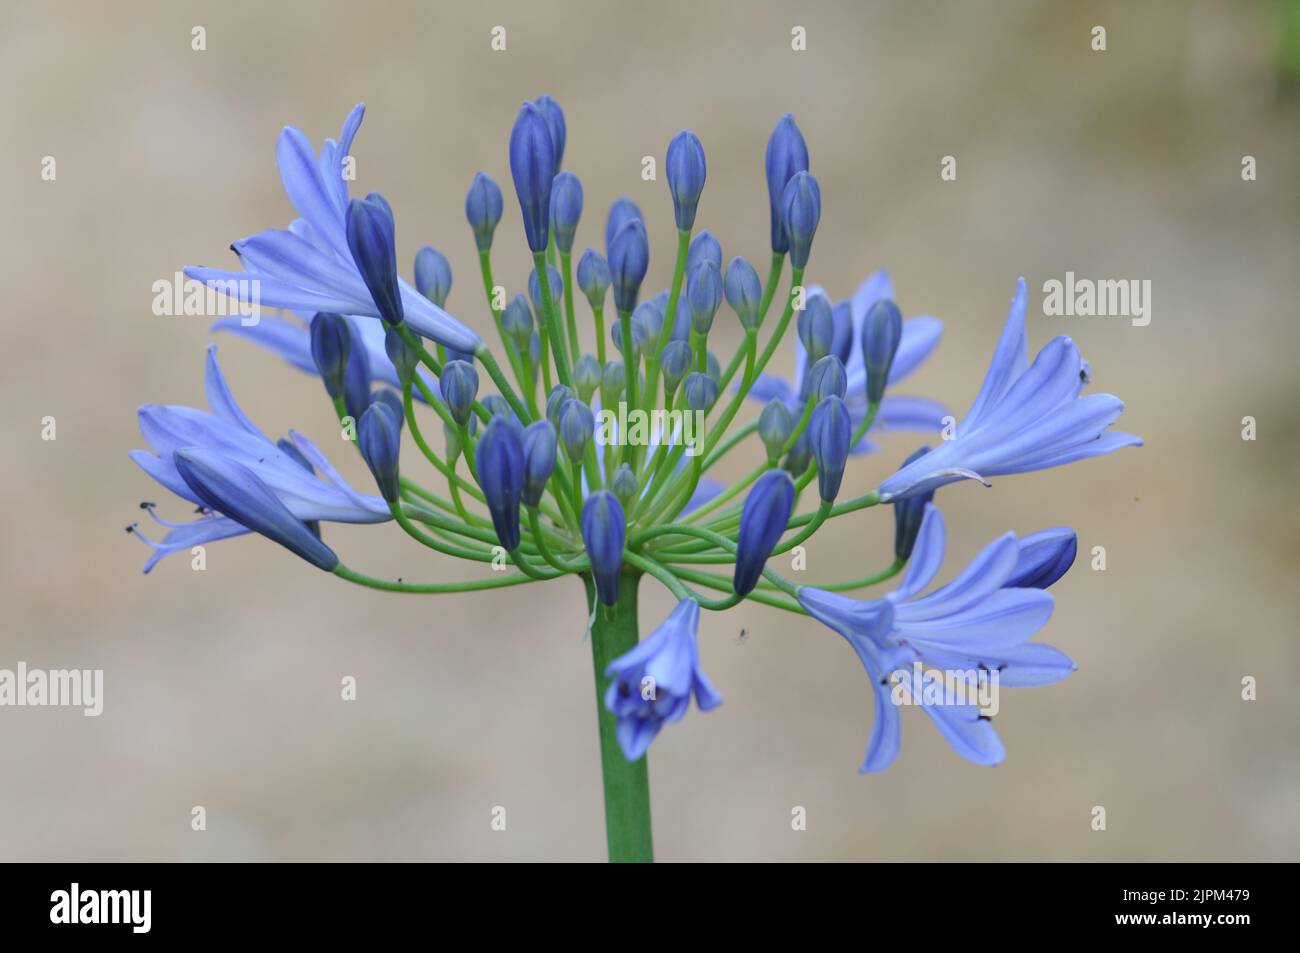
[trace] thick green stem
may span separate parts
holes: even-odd
[[[605,695],[612,680],[604,673],[610,662],[635,647],[638,642],[637,591],[640,574],[626,569],[621,575],[617,602],[613,607],[597,604],[593,580],[584,574],[589,606],[594,607],[594,618],[591,633],[604,792],[608,854],[610,862],[653,862],[653,854],[647,758],[628,763],[617,741],[615,716],[605,707]]]

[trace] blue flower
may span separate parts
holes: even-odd
[[[423,295],[440,307],[444,306],[452,286],[452,269],[449,261],[439,250],[426,244],[417,253],[414,265],[414,273],[417,290]]]
[[[620,503],[612,493],[602,490],[593,493],[586,498],[581,515],[581,530],[591,566],[591,571],[599,600],[607,606],[618,603],[619,579],[626,536],[626,519]]]
[[[781,209],[789,246],[789,257],[793,268],[802,269],[806,267],[814,238],[820,220],[821,206],[820,186],[816,179],[806,171],[795,172],[787,184],[781,198]]]
[[[689,130],[683,130],[673,137],[668,147],[665,163],[666,175],[674,206],[675,223],[679,231],[687,231],[693,228],[700,196],[705,184],[707,170],[705,154],[699,138]]]
[[[648,269],[649,253],[648,236],[642,220],[638,218],[626,218],[610,241],[608,262],[616,307],[619,312],[634,310],[641,285]]]
[[[612,679],[606,691],[605,707],[617,717],[617,738],[627,760],[634,761],[642,757],[663,726],[681,719],[686,714],[692,694],[700,711],[709,711],[722,703],[723,699],[714,689],[700,667],[697,639],[699,608],[693,600],[683,600],[660,626],[632,649],[609,664],[605,674]]]
[[[549,240],[549,220],[551,189],[559,165],[551,130],[541,108],[537,104],[525,102],[521,108],[512,130],[509,142],[510,165],[528,244],[534,254],[545,251]]]
[[[832,351],[844,364],[848,374],[846,403],[851,413],[855,431],[866,414],[866,373],[861,349],[854,344],[861,340],[866,315],[878,301],[893,299],[894,291],[889,274],[883,268],[865,280],[852,298],[835,306],[832,312],[835,324]],[[941,403],[925,398],[897,395],[885,395],[869,432],[908,431],[938,432],[949,412]],[[888,376],[888,385],[893,386],[915,371],[932,353],[942,334],[943,323],[935,317],[920,316],[904,319],[901,339]],[[765,403],[774,398],[783,401],[797,418],[803,411],[803,400],[806,395],[804,381],[809,368],[808,355],[802,340],[795,336],[796,359],[792,383],[767,373],[759,376],[747,396]],[[865,438],[852,449],[855,455],[879,449]],[[807,290],[810,299],[822,293],[820,288],[813,286]]]
[[[795,491],[790,475],[784,470],[770,470],[758,479],[746,497],[742,510],[737,540],[733,586],[734,592],[745,595],[753,590],[774,547],[786,529],[794,503]]]
[[[299,522],[326,521],[353,523],[374,523],[392,518],[383,500],[358,493],[347,484],[318,449],[306,437],[291,431],[293,445],[324,479],[283,450],[252,423],[235,401],[217,363],[215,346],[208,347],[205,388],[211,413],[181,406],[144,405],[138,411],[141,430],[152,451],[133,450],[129,457],[154,479],[176,495],[207,510],[213,508],[180,473],[175,462],[176,451],[193,450],[208,452],[246,468]],[[156,551],[143,567],[146,573],[164,556],[212,541],[262,529],[241,523],[235,513],[227,512],[225,516],[206,514],[191,523],[179,524],[153,517],[171,531],[158,543],[137,532]]]
[[[593,310],[602,308],[611,279],[608,265],[604,257],[593,249],[587,248],[580,259],[577,267],[576,278],[578,286],[588,300]]]
[[[814,410],[808,426],[809,444],[818,466],[819,496],[823,502],[832,502],[838,495],[847,462],[851,437],[851,426],[849,414],[844,403],[839,397],[832,395],[822,400]]]
[[[467,193],[465,203],[465,212],[467,220],[475,236],[476,246],[480,252],[489,250],[492,245],[495,230],[503,215],[504,198],[500,188],[492,178],[479,170],[475,176]]]
[[[563,171],[556,175],[552,184],[550,214],[551,226],[554,231],[556,248],[562,253],[571,253],[577,228],[583,208],[583,191],[581,183],[576,175],[568,171]]]
[[[809,155],[805,141],[791,114],[786,113],[777,123],[768,141],[765,156],[765,171],[769,194],[771,225],[771,246],[774,253],[783,253],[789,249],[789,241],[783,217],[781,200],[787,183],[797,172],[809,170]]]
[[[476,453],[478,478],[499,542],[508,551],[513,551],[520,545],[520,507],[525,481],[522,427],[510,416],[493,416],[478,442]]]
[[[391,504],[398,501],[400,492],[399,463],[402,415],[394,410],[385,400],[377,398],[361,416],[357,426],[357,444],[364,460],[369,468],[384,499]]]
[[[970,410],[956,429],[954,437],[895,472],[879,488],[882,502],[918,494],[957,480],[1030,472],[1104,454],[1143,443],[1138,436],[1106,430],[1123,412],[1123,403],[1111,394],[1079,396],[1088,375],[1083,361],[1071,338],[1060,336],[1049,342],[1027,368],[1026,285],[1021,278],[985,380]]]
[[[916,596],[931,583],[944,558],[945,530],[939,510],[928,504],[909,567],[899,589],[877,600],[861,601],[816,588],[801,587],[797,599],[806,610],[848,640],[868,672],[875,696],[875,720],[862,772],[888,769],[899,749],[899,713],[891,691],[921,707],[958,754],[978,764],[991,765],[1003,761],[1004,748],[989,719],[976,704],[946,704],[911,693],[911,672],[917,664],[972,688],[981,673],[997,673],[1000,687],[1044,686],[1062,680],[1076,669],[1072,660],[1054,647],[1026,641],[1046,623],[1055,607],[1053,597],[1041,588],[1023,588],[1028,577],[1048,564],[1061,570],[1040,576],[1047,585],[1063,573],[1064,554],[1074,550],[1074,533],[1065,528],[1052,530],[1019,540],[1010,532],[986,546],[956,579],[926,596]]]
[[[360,103],[347,117],[339,141],[326,140],[318,156],[302,131],[290,126],[282,131],[277,147],[277,161],[286,193],[300,216],[286,230],[272,229],[235,242],[232,247],[240,259],[243,272],[192,266],[184,269],[187,276],[224,292],[235,282],[256,280],[260,307],[287,309],[310,315],[320,311],[376,317],[381,314],[352,257],[346,236],[345,217],[349,203],[342,165],[365,112]],[[478,335],[399,278],[398,285],[406,323],[414,332],[456,350],[472,352],[482,343]]]

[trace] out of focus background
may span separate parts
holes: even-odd
[[[549,91],[569,118],[565,165],[583,178],[588,206],[577,246],[598,245],[608,202],[626,192],[645,209],[654,247],[647,290],[669,283],[672,211],[664,181],[642,182],[640,161],[688,126],[704,140],[710,172],[697,223],[758,264],[768,260],[763,148],[776,118],[792,110],[807,139],[825,205],[808,276],[840,298],[877,267],[890,268],[904,314],[937,314],[947,327],[935,357],[904,387],[965,411],[981,380],[1018,275],[1029,280],[1031,349],[1066,332],[1093,364],[1093,386],[1127,400],[1120,428],[1144,435],[1147,446],[1057,470],[940,492],[951,536],[946,579],[994,535],[1067,523],[1079,531],[1081,559],[1056,589],[1057,613],[1040,637],[1076,658],[1079,672],[1055,688],[1003,692],[998,723],[1009,757],[994,770],[962,762],[918,712],[903,712],[903,754],[884,776],[857,774],[871,725],[871,687],[848,645],[818,624],[752,605],[703,620],[702,662],[727,703],[666,729],[650,752],[657,855],[663,860],[1293,860],[1300,856],[1300,664],[1296,482],[1300,109],[1284,4],[1259,2],[665,3],[19,3],[0,11],[3,320],[0,374],[0,668],[103,668],[106,710],[0,708],[0,860],[603,859],[604,833],[590,655],[579,583],[446,597],[385,596],[331,579],[262,539],[211,544],[204,573],[180,555],[141,575],[147,549],[121,531],[150,499],[175,519],[188,511],[128,461],[142,402],[201,405],[205,318],[154,316],[152,283],[190,264],[231,263],[230,241],[292,219],[273,161],[277,132],[292,122],[319,144],[364,99],[354,192],[381,189],[396,208],[401,258],[432,242],[456,267],[449,310],[481,331],[490,329],[462,200],[480,167],[508,190],[495,256],[498,280],[520,291],[528,268],[505,146],[520,101]],[[371,484],[358,458],[342,451],[322,385],[240,339],[218,336],[223,367],[248,414],[273,435],[295,427],[316,439],[359,488]],[[476,570],[427,554],[393,527],[328,527],[327,538],[353,567],[409,579],[464,578]],[[889,563],[893,523],[887,510],[839,519],[810,543],[807,581],[865,574]],[[1069,271],[1081,277],[1151,280],[1153,319],[1043,317],[1042,283]],[[851,485],[872,487],[917,441],[902,435],[850,468]],[[641,587],[643,632],[667,614],[673,600],[650,581]],[[727,355],[740,336],[724,311],[713,346]],[[940,181],[942,157],[956,158],[957,180]],[[339,699],[344,676],[357,679],[357,701]],[[191,831],[193,806],[206,808],[207,831]],[[505,26],[507,50],[490,49],[492,27]],[[41,440],[43,417],[57,419],[57,440]],[[1257,420],[1258,440],[1241,439],[1244,416]],[[1089,567],[1094,546],[1105,547],[1106,571]],[[1242,700],[1243,677],[1257,680],[1257,701]],[[793,28],[805,28],[807,51],[791,50]],[[1105,27],[1106,51],[1092,50],[1093,26]],[[1092,830],[1093,807],[1106,808],[1106,831]],[[807,830],[792,830],[793,808],[806,809]]]

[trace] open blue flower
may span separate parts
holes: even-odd
[[[1061,335],[1047,344],[1029,366],[1025,323],[1028,293],[1021,277],[983,385],[966,417],[957,425],[954,437],[899,469],[879,486],[882,501],[920,494],[956,480],[1030,472],[1112,452],[1123,447],[1143,444],[1136,435],[1106,430],[1125,409],[1122,400],[1110,394],[1079,396],[1090,374],[1072,339]]]
[[[247,527],[227,517],[210,512],[210,503],[197,494],[176,467],[176,451],[198,449],[246,467],[297,520],[355,523],[377,523],[392,518],[386,503],[379,498],[362,494],[350,487],[313,443],[301,434],[290,431],[291,444],[300,457],[281,448],[253,424],[234,400],[217,361],[215,345],[208,348],[204,386],[211,413],[183,406],[143,405],[139,411],[140,430],[153,451],[134,450],[129,457],[163,486],[205,511],[201,518],[185,524],[155,519],[170,530],[159,543],[136,531],[155,551],[143,568],[146,573],[165,555],[250,531]]]
[[[946,529],[939,511],[931,503],[927,508],[908,569],[899,589],[878,600],[861,601],[807,586],[798,590],[800,605],[851,643],[871,678],[875,699],[875,720],[861,772],[874,772],[888,768],[898,752],[900,740],[899,712],[890,694],[895,687],[910,696],[906,679],[890,685],[895,673],[907,677],[915,663],[973,683],[979,672],[997,672],[999,686],[1018,687],[1050,684],[1064,679],[1076,669],[1072,659],[1051,646],[1026,641],[1046,623],[1054,608],[1054,598],[1042,588],[1058,580],[1068,567],[1076,547],[1075,533],[1062,527],[1019,539],[1010,532],[986,546],[956,579],[923,597],[916,596],[931,583],[944,558]],[[922,708],[957,753],[978,764],[990,765],[1002,762],[1005,750],[989,719],[973,704],[933,704],[916,695],[910,700]]]
[[[642,757],[663,726],[681,719],[686,713],[692,694],[700,711],[708,711],[721,704],[722,700],[700,668],[697,638],[699,605],[688,599],[682,601],[659,627],[632,649],[609,664],[605,674],[613,679],[606,690],[605,707],[617,717],[617,738],[627,760],[634,761]]]
[[[364,104],[358,104],[345,120],[339,140],[327,139],[317,154],[303,131],[289,125],[281,133],[275,153],[285,191],[300,217],[286,229],[271,229],[235,242],[232,247],[240,259],[243,272],[194,266],[184,269],[187,276],[224,292],[231,282],[257,280],[260,306],[288,309],[311,314],[321,311],[378,318],[379,311],[349,251],[344,220],[350,199],[342,165],[364,116]],[[417,333],[458,351],[473,352],[481,342],[478,335],[399,278],[400,300],[407,324]]]
[[[877,301],[895,296],[892,281],[886,270],[881,269],[866,279],[850,299],[836,305],[832,312],[836,326],[832,350],[845,366],[848,375],[846,400],[855,430],[866,414],[866,372],[858,343],[866,315]],[[870,431],[915,431],[933,433],[941,430],[943,418],[950,412],[941,404],[927,398],[888,394],[882,401]],[[933,316],[917,316],[904,320],[902,337],[888,379],[890,387],[914,372],[930,355],[940,340],[943,322]],[[795,336],[795,369],[791,382],[770,374],[760,375],[747,396],[765,403],[774,398],[782,399],[796,416],[803,411],[805,374],[808,370],[807,352],[799,337]],[[864,438],[852,449],[854,454],[870,453],[878,447]],[[809,288],[809,295],[824,293],[816,286]]]

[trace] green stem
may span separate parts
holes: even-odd
[[[603,780],[608,856],[611,862],[653,862],[653,851],[647,758],[643,757],[634,762],[627,761],[617,740],[615,716],[605,706],[605,696],[612,679],[604,673],[611,662],[638,644],[637,591],[640,573],[624,569],[620,578],[618,601],[613,607],[597,604],[593,580],[584,574],[589,606],[595,609],[591,637]]]

